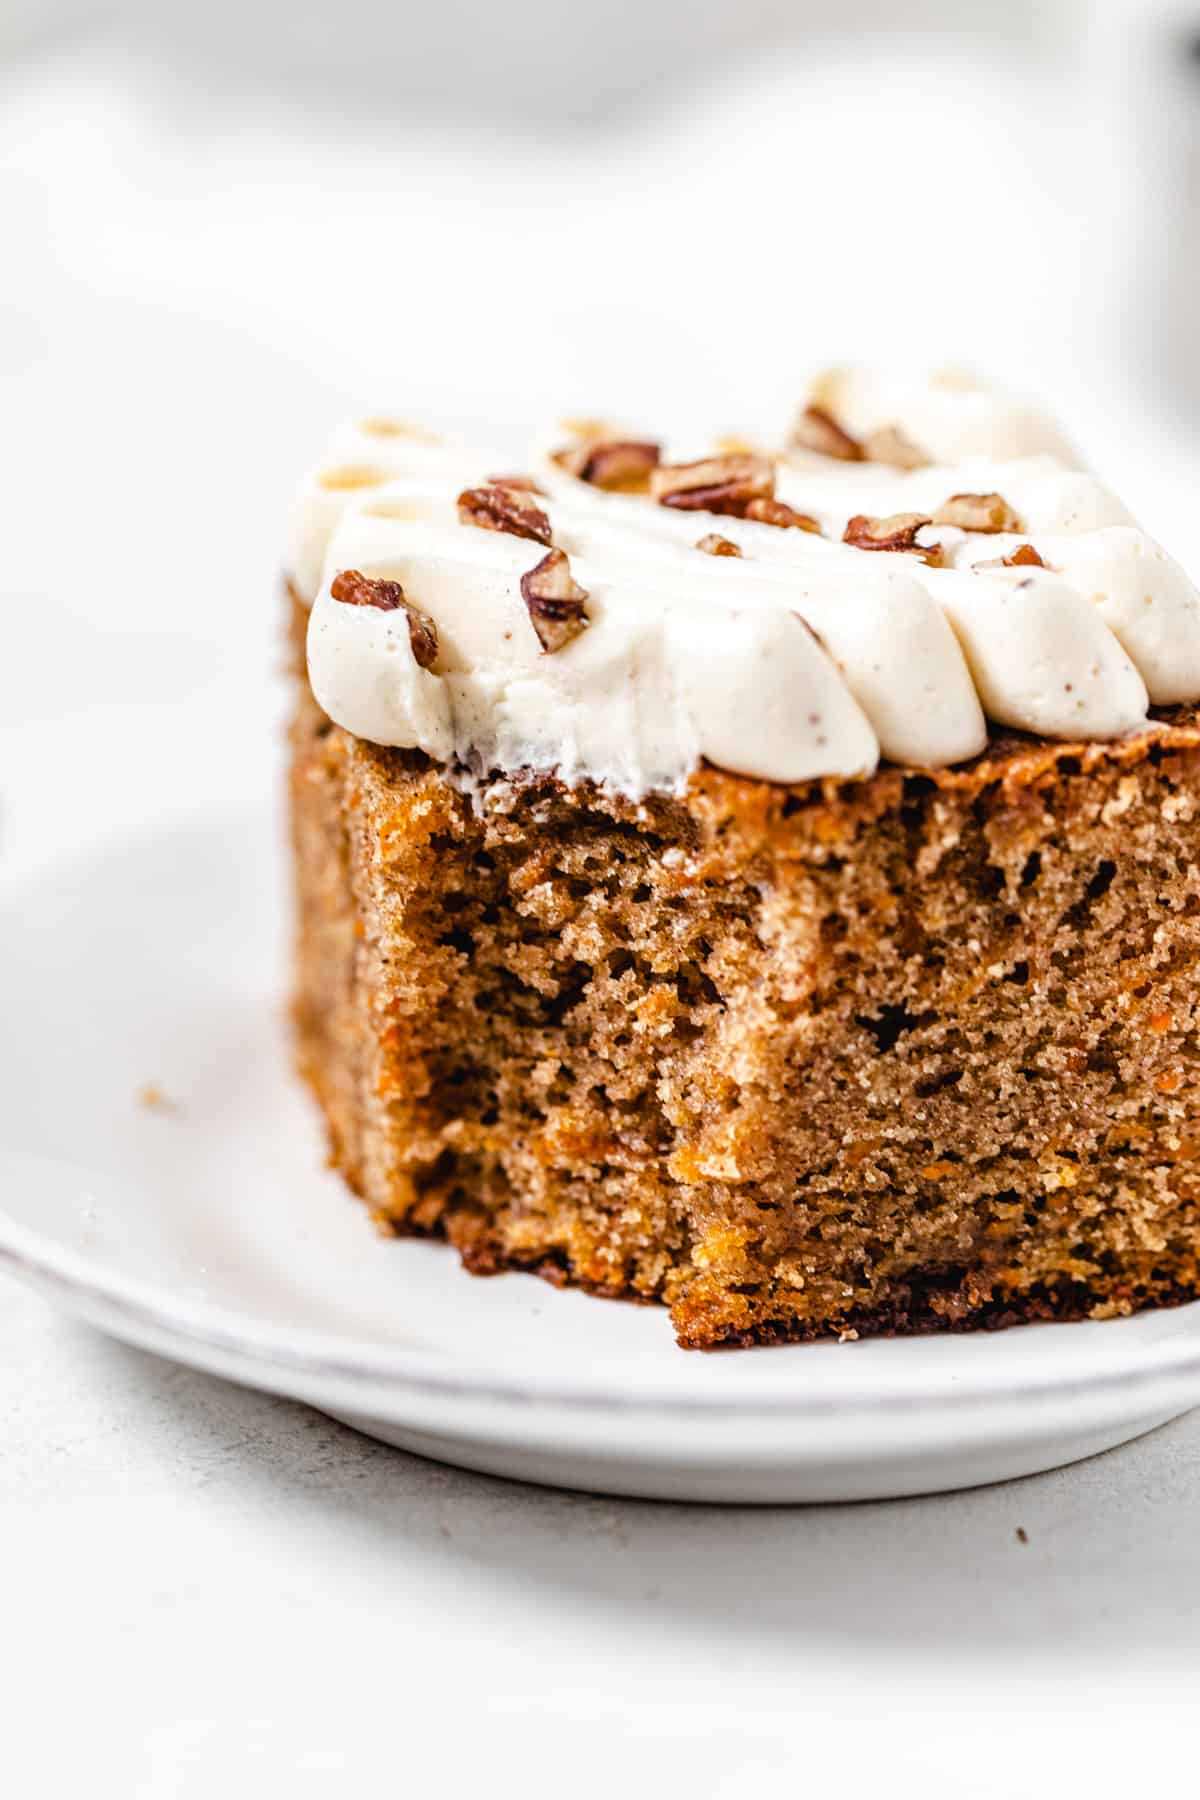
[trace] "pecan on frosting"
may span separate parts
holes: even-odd
[[[1022,529],[1019,517],[1002,496],[996,493],[978,493],[964,492],[952,495],[934,512],[932,522],[937,525],[952,526],[968,531],[987,533],[1016,532]]]
[[[932,459],[920,446],[914,443],[899,426],[891,425],[875,429],[862,439],[862,452],[867,461],[884,464],[899,469],[910,470],[930,466]]]
[[[568,472],[584,482],[608,491],[645,493],[652,472],[660,463],[661,449],[657,443],[643,440],[602,439],[586,441],[554,453],[553,460]]]
[[[523,537],[550,547],[552,540],[550,519],[526,490],[511,483],[493,482],[487,485],[464,490],[458,497],[458,515],[461,523]]]
[[[774,466],[768,458],[754,454],[730,453],[704,458],[684,464],[660,465],[650,475],[650,494],[661,504],[672,508],[744,515],[751,501],[774,498]]]
[[[709,533],[698,540],[695,548],[710,555],[724,557],[742,557],[742,551],[736,543],[718,533]]]
[[[943,559],[941,544],[926,546],[917,541],[918,533],[933,522],[928,514],[905,513],[882,517],[856,515],[850,519],[843,534],[843,542],[862,550],[910,553],[931,566],[941,566]]]
[[[975,571],[1006,567],[1046,567],[1044,560],[1033,545],[1027,542],[1018,546],[1008,555],[973,564]]]
[[[563,649],[586,629],[589,619],[584,606],[589,594],[572,577],[567,556],[562,550],[552,549],[536,566],[521,577],[520,588],[527,607],[532,626],[544,653],[553,653]]]
[[[783,528],[796,528],[821,536],[821,526],[815,519],[796,510],[786,503],[773,498],[760,498],[748,502],[742,516],[747,519]]]
[[[406,614],[413,657],[420,668],[433,668],[438,652],[438,636],[436,626],[431,618],[407,599],[400,583],[393,580],[367,577],[355,569],[340,571],[332,581],[330,591],[332,599],[341,603],[356,606],[368,606],[385,611],[403,610]]]
[[[862,461],[864,456],[863,445],[839,424],[832,414],[820,405],[810,404],[803,407],[794,421],[790,439],[791,446],[843,461]]]

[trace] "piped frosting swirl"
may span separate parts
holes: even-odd
[[[353,734],[483,774],[528,769],[606,782],[631,795],[683,786],[702,758],[737,773],[785,782],[868,775],[882,758],[913,767],[947,766],[981,752],[990,722],[1058,739],[1115,739],[1145,725],[1148,706],[1200,699],[1200,592],[1099,481],[1071,465],[1068,445],[1041,415],[960,381],[907,388],[839,370],[816,385],[816,403],[845,439],[833,449],[658,445],[649,434],[613,425],[563,426],[544,436],[522,478],[504,474],[513,458],[375,419],[343,430],[296,500],[289,535],[289,578],[312,608],[307,649],[313,693],[329,715]],[[414,656],[405,612],[339,602],[332,585],[347,570],[395,584],[436,628],[437,658],[426,668]],[[523,532],[511,520],[544,521]]]

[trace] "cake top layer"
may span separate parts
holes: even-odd
[[[1044,414],[951,373],[914,382],[838,368],[816,381],[781,448],[728,439],[676,444],[616,421],[563,420],[546,432],[518,471],[509,456],[380,417],[345,426],[296,499],[289,535],[289,578],[312,609],[307,650],[314,694],[335,723],[375,743],[415,748],[475,776],[526,769],[606,782],[631,795],[683,786],[702,758],[734,772],[777,781],[869,775],[881,758],[916,767],[941,767],[979,754],[991,722],[1049,738],[1110,740],[1145,726],[1148,707],[1200,700],[1200,593],[1103,484],[1080,469],[1068,443]]]

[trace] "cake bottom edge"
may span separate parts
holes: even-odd
[[[982,1265],[918,1266],[879,1304],[819,1319],[783,1315],[759,1319],[747,1328],[721,1315],[722,1289],[712,1287],[699,1302],[686,1292],[674,1301],[624,1280],[599,1279],[578,1267],[559,1243],[514,1251],[497,1237],[485,1212],[472,1206],[453,1206],[419,1217],[394,1215],[372,1206],[330,1114],[329,1097],[300,1040],[295,1067],[315,1103],[326,1135],[328,1166],[338,1171],[351,1195],[365,1205],[381,1237],[439,1243],[458,1256],[462,1269],[476,1279],[524,1273],[559,1289],[572,1289],[600,1298],[667,1311],[680,1349],[710,1352],[823,1342],[993,1333],[1031,1324],[1078,1323],[1177,1308],[1200,1300],[1200,1265],[1186,1273],[1126,1269],[1109,1280],[1089,1282],[1067,1277],[1058,1282],[1034,1281],[1025,1289],[1007,1284],[1001,1292],[994,1272]]]

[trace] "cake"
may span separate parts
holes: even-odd
[[[604,1295],[666,1304],[680,1345],[699,1347],[1103,1318],[1200,1294],[1200,1068],[1195,971],[1200,952],[1200,594],[1042,414],[955,375],[893,380],[843,368],[817,379],[780,447],[720,438],[677,445],[617,422],[565,420],[519,460],[379,418],[345,428],[301,490],[291,521],[287,590],[296,674],[290,786],[298,911],[294,1017],[299,1065],[324,1115],[332,1159],[386,1232],[447,1239],[473,1273],[525,1270]]]

